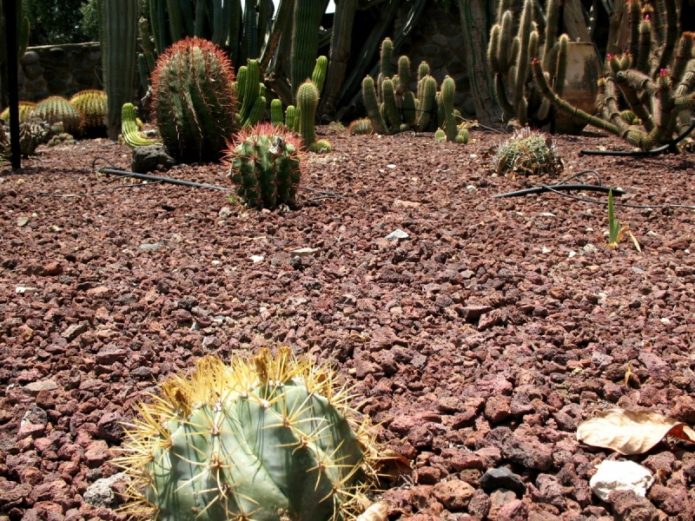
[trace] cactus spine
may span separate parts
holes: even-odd
[[[234,143],[228,147],[225,157],[229,167],[228,175],[237,187],[237,194],[251,207],[273,209],[282,204],[292,206],[296,205],[296,195],[301,176],[299,155],[300,143],[295,134],[266,123],[260,123],[254,127],[243,130],[236,138]]]
[[[303,147],[308,150],[314,152],[325,152],[330,151],[331,147],[330,143],[325,140],[316,140],[315,127],[315,123],[316,111],[318,106],[319,96],[318,90],[315,84],[311,80],[307,80],[301,85],[297,92],[297,97],[299,117],[299,133],[302,138]]]
[[[273,357],[265,350],[253,360],[236,360],[230,367],[213,357],[201,358],[189,379],[175,377],[164,383],[155,405],[141,404],[140,416],[127,436],[124,455],[117,461],[132,478],[131,492],[139,499],[129,509],[160,521],[242,519],[313,521],[343,520],[355,515],[364,488],[373,474],[376,450],[371,427],[348,406],[346,393],[336,390],[334,374],[325,368],[294,359],[287,347]]]
[[[103,0],[101,4],[102,14],[102,34],[101,41],[103,73],[105,90],[108,98],[107,131],[110,138],[116,140],[120,129],[121,106],[132,99],[137,57],[137,39],[139,0]]]
[[[235,106],[236,101],[232,87],[233,73],[229,60],[219,48],[209,41],[196,38],[187,38],[176,43],[159,57],[153,76],[153,89],[158,129],[165,145],[172,156],[181,161],[205,161],[217,159],[225,146],[225,142],[233,133],[236,128]]]

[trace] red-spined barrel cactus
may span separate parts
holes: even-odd
[[[217,46],[211,42],[200,38],[187,38],[177,42],[159,57],[152,79],[157,125],[163,141],[171,155],[183,162],[219,160],[227,140],[235,131],[236,98],[231,86],[234,76],[231,62]]]
[[[296,195],[301,176],[299,151],[301,147],[299,139],[295,134],[268,123],[260,123],[255,126],[241,131],[227,149],[225,156],[229,169],[229,176],[237,188],[238,195],[250,206],[260,208],[274,208],[281,204],[292,206],[296,203]]]
[[[131,487],[137,501],[130,508],[135,513],[161,521],[221,521],[225,520],[300,521],[342,520],[354,515],[364,490],[373,475],[376,451],[369,422],[358,420],[357,413],[347,405],[347,391],[337,389],[334,372],[309,362],[296,360],[287,347],[273,356],[265,349],[254,359],[238,360],[228,366],[212,356],[199,360],[190,378],[176,377],[164,383],[152,403],[140,405],[140,416],[128,432],[124,455],[119,462],[132,478]]]

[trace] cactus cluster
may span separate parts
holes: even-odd
[[[238,68],[236,81],[233,86],[234,87],[240,108],[236,116],[239,127],[246,127],[253,126],[264,118],[267,105],[267,96],[265,84],[261,80],[261,74],[259,62],[255,59],[248,59],[246,65]]]
[[[234,77],[230,61],[218,47],[211,42],[198,38],[187,38],[176,43],[159,57],[152,79],[155,111],[159,132],[165,145],[172,156],[181,161],[204,161],[218,159],[228,139],[237,127],[235,114],[236,100],[232,87]]]
[[[229,366],[212,356],[199,359],[191,378],[175,377],[165,382],[152,403],[140,405],[140,414],[128,432],[123,454],[117,463],[124,467],[131,478],[131,493],[136,499],[129,507],[132,514],[162,521],[242,519],[312,521],[342,520],[354,516],[372,475],[376,452],[370,423],[360,420],[347,403],[347,393],[336,388],[335,375],[328,369],[295,359],[288,348],[282,348],[274,357],[265,349],[254,359],[236,360]]]
[[[105,91],[92,89],[88,89],[79,92],[72,96],[69,101],[72,106],[77,110],[81,118],[81,127],[84,132],[97,131],[104,128],[107,115],[107,96]]]
[[[391,134],[411,129],[419,131],[435,131],[439,126],[443,127],[447,139],[451,141],[465,142],[464,135],[459,133],[456,121],[458,112],[454,107],[455,81],[447,76],[442,85],[442,89],[439,93],[436,79],[430,75],[430,68],[426,62],[422,62],[418,68],[417,85],[416,93],[410,90],[411,76],[411,60],[405,55],[399,57],[396,68],[393,64],[393,43],[388,37],[382,41],[380,56],[380,69],[376,83],[372,77],[368,75],[362,80],[362,100],[375,132]]]
[[[273,209],[280,205],[295,206],[296,196],[301,176],[299,151],[301,143],[295,134],[267,123],[261,123],[253,127],[241,131],[229,146],[225,155],[228,166],[228,175],[237,188],[237,193],[250,207]]]
[[[504,112],[505,120],[516,118],[522,126],[531,121],[539,125],[548,119],[551,103],[540,95],[533,82],[530,72],[530,64],[533,59],[538,59],[550,83],[560,92],[564,84],[567,63],[568,37],[564,34],[558,37],[558,30],[561,0],[548,0],[544,20],[543,40],[540,39],[537,20],[541,13],[537,13],[534,0],[525,0],[519,18],[515,18],[514,3],[510,0],[500,0],[497,21],[491,30],[488,51],[488,62],[493,73],[496,96]]]
[[[531,65],[535,80],[543,96],[560,110],[593,125],[623,138],[631,145],[647,150],[670,142],[674,136],[687,128],[695,111],[695,33],[689,32],[678,34],[679,30],[676,1],[652,2],[629,0],[631,35],[629,50],[620,55],[608,55],[605,61],[604,76],[599,82],[598,115],[590,114],[574,106],[563,98],[562,93],[547,80],[540,59],[533,60]]]
[[[80,114],[67,99],[60,96],[51,96],[37,103],[32,112],[32,118],[36,118],[44,121],[52,126],[61,125],[64,132],[71,134],[78,134],[81,129],[81,118]]]
[[[46,143],[51,135],[51,129],[48,123],[35,118],[31,118],[19,123],[20,153],[24,157],[34,154],[37,147],[42,144]],[[0,120],[0,158],[9,158],[11,154],[11,150],[8,130],[3,122]]]
[[[521,129],[499,146],[493,160],[496,172],[500,175],[511,173],[524,175],[547,174],[557,175],[563,171],[563,164],[550,137],[539,132],[533,131],[527,127]]]

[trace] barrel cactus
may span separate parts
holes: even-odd
[[[36,103],[28,101],[19,101],[19,119],[20,123],[28,120],[31,116]],[[9,122],[10,112],[7,106],[0,114],[0,120],[7,122]]]
[[[281,204],[293,206],[296,201],[296,195],[301,175],[299,152],[301,145],[298,137],[294,133],[268,123],[261,123],[251,128],[242,130],[227,150],[225,157],[229,166],[229,176],[237,187],[237,193],[249,206],[272,209]]]
[[[62,123],[63,131],[67,133],[74,134],[79,133],[81,126],[81,120],[79,112],[73,107],[67,99],[60,96],[51,96],[38,103],[32,112],[32,117],[43,120],[52,125],[58,124]]]
[[[219,160],[227,139],[235,132],[236,99],[231,85],[234,79],[231,63],[222,51],[212,42],[194,37],[178,41],[159,57],[152,79],[155,111],[159,131],[163,141],[171,155],[182,162]]]
[[[134,513],[161,521],[253,519],[267,521],[324,521],[345,519],[355,514],[364,490],[372,480],[377,451],[369,422],[358,420],[357,413],[347,405],[347,393],[336,389],[334,373],[328,369],[294,358],[288,348],[283,348],[274,356],[264,349],[258,356],[226,365],[216,357],[206,357],[199,360],[190,378],[175,377],[165,382],[153,403],[140,405],[140,415],[128,432],[123,454],[118,461],[131,477],[131,492],[136,498],[130,509]]]
[[[72,96],[70,103],[79,113],[81,117],[82,127],[85,132],[102,129],[105,128],[105,122],[107,114],[107,96],[105,90],[87,89],[79,92]]]

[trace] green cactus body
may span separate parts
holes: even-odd
[[[140,131],[137,124],[136,107],[131,103],[125,103],[122,108],[121,121],[121,133],[125,143],[132,148],[157,144],[161,144],[161,141],[144,136]]]
[[[418,84],[423,79],[430,74],[430,68],[429,64],[425,61],[423,61],[419,64],[418,69],[417,76]]]
[[[319,29],[321,18],[323,14],[323,3],[315,0],[294,0],[293,26],[291,50],[291,80],[293,92],[298,96],[298,89],[303,82],[311,77],[317,55],[319,43]]]
[[[299,115],[299,133],[302,138],[303,147],[308,149],[316,141],[315,128],[315,116],[318,105],[319,94],[317,88],[310,80],[303,83],[297,91],[297,99]]]
[[[81,117],[82,127],[85,131],[104,128],[107,114],[107,96],[105,91],[92,89],[88,89],[77,93],[69,100],[70,104],[78,111]]]
[[[312,74],[311,79],[315,84],[320,95],[323,90],[326,78],[327,71],[328,65],[328,57],[322,55],[317,58]]]
[[[405,55],[399,56],[398,65],[398,81],[396,87],[397,93],[402,96],[408,91],[410,87],[411,77],[411,63],[409,57]]]
[[[19,101],[19,119],[20,123],[28,120],[31,116],[36,105],[36,103],[28,101]],[[6,122],[9,122],[9,106],[0,113],[0,119]]]
[[[384,102],[384,110],[389,128],[397,132],[401,125],[400,114],[396,102],[394,85],[391,79],[387,78],[382,82],[382,95]]]
[[[368,116],[371,121],[375,132],[383,134],[387,132],[387,127],[379,109],[379,103],[376,92],[375,84],[373,79],[371,76],[367,76],[363,79],[362,86],[362,97]]]
[[[385,78],[389,78],[396,74],[393,64],[393,43],[391,39],[387,37],[382,42],[380,53],[380,70],[384,77]]]
[[[278,126],[284,124],[284,118],[282,101],[276,98],[271,101],[270,108],[270,118],[271,122],[274,126]]]
[[[404,122],[409,127],[415,126],[417,119],[417,113],[416,102],[415,97],[413,92],[408,90],[403,95],[401,108]]]
[[[246,127],[255,125],[262,119],[265,113],[266,107],[266,100],[265,96],[258,96],[254,105],[247,119],[244,123]]]
[[[371,120],[368,118],[362,118],[352,121],[348,127],[348,132],[352,135],[357,135],[372,134],[374,131]]]
[[[458,130],[454,113],[455,82],[451,77],[446,76],[441,85],[441,103],[444,114],[444,122],[443,127],[448,141],[455,141],[458,134]]]
[[[469,140],[469,131],[466,127],[462,126],[459,126],[457,134],[455,140],[456,143],[463,144],[467,144]]]
[[[181,161],[205,161],[217,159],[236,128],[236,119],[235,115],[236,101],[231,85],[234,79],[231,64],[222,51],[211,42],[197,38],[187,38],[176,43],[160,56],[153,77],[153,88],[158,129],[165,145],[172,156]]]
[[[285,126],[292,131],[296,131],[298,124],[298,116],[296,107],[293,105],[289,105],[285,110]]]
[[[243,93],[240,96],[241,105],[240,112],[241,121],[246,124],[257,101],[260,95],[260,81],[261,77],[260,68],[258,61],[250,58],[247,62],[243,89]]]
[[[363,499],[359,488],[371,475],[376,451],[368,422],[358,423],[357,415],[346,404],[346,397],[334,389],[334,376],[329,371],[294,359],[288,349],[282,349],[275,358],[265,350],[253,360],[239,361],[228,367],[215,357],[201,358],[189,380],[178,377],[165,382],[156,405],[141,404],[141,418],[129,433],[124,456],[118,462],[133,477],[132,492],[140,501],[130,506],[131,510],[150,513],[148,518],[166,521],[239,519],[313,521],[343,520],[355,515],[358,500]]]
[[[243,65],[238,68],[236,79],[236,93],[239,103],[243,103],[245,95],[246,80],[247,74],[247,65]]]
[[[433,77],[428,75],[421,80],[422,97],[419,100],[419,112],[417,122],[417,130],[422,132],[430,129],[436,121],[436,103],[437,85],[436,81]]]
[[[73,107],[67,99],[59,96],[52,96],[43,100],[36,105],[32,113],[32,117],[38,118],[52,125],[62,123],[63,131],[74,135],[80,131],[81,119],[79,112]]]

